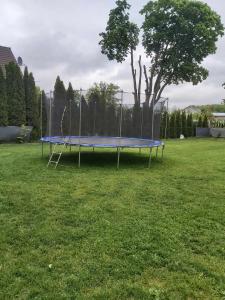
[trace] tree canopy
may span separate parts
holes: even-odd
[[[6,68],[6,89],[7,93],[8,113],[8,121],[10,125],[18,126],[25,125],[26,121],[25,102],[24,91],[24,87],[22,74],[18,65],[12,62],[8,64],[7,64],[5,68]]]
[[[107,55],[108,59],[120,62],[124,61],[130,53],[131,60],[131,67],[134,89],[134,98],[136,103],[140,103],[140,94],[143,72],[145,79],[146,104],[152,103],[153,105],[158,102],[166,86],[186,82],[190,82],[195,85],[207,78],[208,72],[201,64],[204,59],[210,54],[215,53],[217,39],[224,34],[224,28],[221,22],[219,15],[215,12],[206,4],[200,1],[190,0],[162,0],[150,1],[141,9],[140,13],[144,18],[142,26],[142,44],[144,48],[149,65],[142,68],[141,57],[139,57],[139,78],[137,78],[137,72],[134,66],[134,59],[133,52],[136,48],[139,42],[138,38],[139,30],[138,26],[129,20],[129,10],[130,6],[126,0],[116,1],[116,8],[112,9],[109,14],[109,18],[105,32],[100,34],[102,38],[100,42],[102,53]]]
[[[7,126],[8,124],[8,113],[7,102],[6,85],[5,78],[4,78],[2,69],[0,66],[0,126]]]

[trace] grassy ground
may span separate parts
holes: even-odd
[[[153,161],[151,170],[147,169],[147,152],[140,155],[134,151],[126,151],[122,153],[120,171],[116,171],[116,155],[109,151],[82,154],[82,168],[77,170],[77,154],[67,154],[62,161],[63,165],[56,170],[46,168],[47,156],[47,146],[45,159],[41,159],[40,154],[41,147],[37,144],[19,145],[0,145],[0,299],[159,299],[225,299],[225,141],[219,139],[203,140],[168,141],[163,163]]]

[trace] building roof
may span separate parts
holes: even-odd
[[[183,109],[185,112],[192,113],[200,113],[201,111],[201,109],[199,107],[192,105],[189,106]]]
[[[225,117],[225,113],[212,113],[213,117]]]
[[[11,48],[2,46],[0,46],[0,67],[2,67],[4,74],[5,72],[5,65],[6,65],[11,62],[13,62],[17,63],[17,62],[11,50]]]

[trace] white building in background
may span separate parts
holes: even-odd
[[[225,113],[220,113],[214,112],[216,113],[212,113],[211,119],[215,121],[225,121]]]
[[[192,105],[191,105],[187,107],[182,110],[184,111],[188,114],[200,114],[201,113],[201,109],[199,107]]]

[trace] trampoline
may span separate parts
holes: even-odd
[[[119,168],[120,158],[120,150],[126,148],[137,148],[141,150],[141,148],[149,148],[149,160],[148,165],[150,168],[152,157],[152,152],[153,148],[156,148],[156,157],[158,157],[158,150],[161,146],[162,153],[161,154],[161,158],[163,157],[163,153],[165,146],[163,142],[159,140],[144,139],[138,138],[114,137],[110,137],[88,136],[66,136],[62,137],[58,136],[54,136],[50,137],[44,137],[40,140],[43,142],[52,144],[56,145],[77,146],[79,147],[79,161],[78,163],[80,168],[80,161],[81,147],[102,148],[116,148],[118,156],[117,163],[117,168]]]
[[[78,167],[81,167],[81,152],[83,147],[100,148],[110,148],[117,151],[117,168],[119,168],[120,162],[120,152],[125,148],[137,148],[140,153],[142,148],[146,148],[149,152],[148,165],[150,167],[152,159],[152,153],[154,148],[156,151],[156,157],[158,157],[158,151],[161,150],[161,157],[162,159],[165,146],[160,139],[160,126],[161,114],[163,113],[166,99],[162,98],[154,105],[146,104],[146,94],[140,94],[140,103],[135,102],[133,93],[129,93],[121,91],[107,93],[101,89],[100,94],[93,92],[80,90],[75,92],[68,100],[60,94],[60,95],[50,92],[48,97],[41,101],[41,112],[44,107],[46,111],[45,120],[46,120],[45,127],[41,128],[42,156],[43,158],[43,143],[49,143],[50,147],[48,166],[52,163],[56,168],[65,149],[69,147],[70,151],[77,146],[78,150]],[[41,120],[43,118],[41,113]]]

